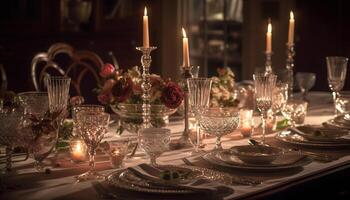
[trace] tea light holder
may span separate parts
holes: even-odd
[[[128,148],[130,143],[130,140],[128,139],[126,140],[122,140],[112,141],[108,142],[109,146],[108,154],[110,159],[111,166],[114,168],[119,168],[123,166],[123,161],[126,156],[128,152]]]
[[[239,113],[240,115],[240,131],[244,138],[245,137],[250,137],[253,131],[253,110],[247,109],[241,109]]]
[[[87,147],[85,143],[80,139],[73,139],[70,143],[70,150],[71,160],[74,162],[84,162],[86,160],[87,156]]]

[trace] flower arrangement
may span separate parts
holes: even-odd
[[[104,79],[104,83],[98,93],[98,100],[103,104],[115,105],[116,107],[119,103],[134,104],[142,104],[142,75],[140,71],[137,66],[134,67],[124,72],[121,70],[117,69],[112,65],[107,63],[100,72],[100,76]],[[155,74],[150,74],[150,81],[152,86],[150,92],[151,99],[150,103],[154,105],[164,105],[169,108],[173,109],[178,107],[181,103],[183,99],[183,92],[178,84],[169,80],[163,80],[160,76]]]
[[[235,90],[235,79],[234,81],[235,76],[231,69],[227,67],[223,67],[225,68],[218,68],[217,70],[218,74],[217,78],[216,76],[212,77],[212,84],[210,101],[210,105],[213,107],[234,107],[238,106],[239,102]]]

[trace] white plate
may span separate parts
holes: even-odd
[[[293,130],[296,134],[300,135],[308,140],[321,143],[350,143],[350,140],[345,139],[345,137],[350,136],[348,130],[344,129],[328,127],[326,127],[318,125],[305,125],[293,129]]]
[[[276,139],[290,144],[303,146],[310,147],[323,147],[327,148],[342,147],[350,147],[350,142],[341,143],[339,142],[329,142],[311,141],[304,138],[304,137],[289,130],[285,130],[280,132],[276,135]]]
[[[271,171],[284,170],[291,169],[304,166],[305,165],[310,163],[311,161],[310,159],[306,157],[300,160],[288,165],[276,165],[272,164],[260,165],[256,165],[252,164],[244,163],[237,158],[236,159],[238,160],[234,160],[234,157],[232,157],[233,160],[229,163],[226,162],[221,159],[216,155],[219,152],[212,152],[203,156],[203,159],[214,165],[222,167],[237,169],[245,170],[264,171]]]
[[[122,169],[115,172],[107,177],[107,183],[112,186],[121,189],[123,189],[134,192],[138,192],[158,194],[194,194],[195,192],[191,190],[184,189],[179,186],[179,188],[173,187],[169,185],[165,185],[157,184],[149,184],[149,180],[146,180],[134,174],[130,170]],[[222,183],[231,184],[232,182],[232,177],[222,173],[207,169],[203,168],[188,166],[178,166],[167,165],[163,166],[158,166],[163,169],[180,170],[190,170],[192,174],[189,178],[205,178]]]

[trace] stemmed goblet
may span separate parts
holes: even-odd
[[[95,171],[95,158],[96,150],[104,136],[107,131],[110,117],[110,115],[106,113],[98,113],[87,111],[78,112],[76,117],[78,132],[80,136],[84,141],[88,148],[88,153],[90,158],[89,161],[89,167],[90,167],[89,171],[82,174],[77,177],[77,181],[83,181],[102,178],[104,177]]]
[[[100,105],[88,104],[81,104],[83,105],[78,105],[73,107],[72,110],[73,128],[73,132],[72,130],[73,136],[80,136],[79,132],[78,134],[79,129],[77,127],[77,115],[78,113],[83,111],[84,112],[101,113],[103,113],[105,110],[104,106]]]
[[[239,112],[237,109],[233,108],[209,108],[202,110],[202,111],[199,117],[199,124],[201,128],[210,134],[212,134],[216,136],[216,141],[215,150],[221,150],[222,148],[221,141],[221,137],[228,134],[232,132],[238,127],[239,121]]]
[[[333,56],[329,57],[326,57],[327,66],[328,78],[328,83],[333,95],[334,105],[335,115],[339,114],[338,113],[336,107],[336,102],[339,95],[339,92],[343,89],[345,81],[347,70],[347,66],[348,58],[344,57]]]
[[[314,86],[316,79],[316,75],[315,73],[299,72],[296,75],[296,79],[300,90],[302,94],[304,100],[307,101],[307,92]]]
[[[212,81],[210,78],[189,78],[188,80],[187,78],[187,83],[189,94],[189,103],[190,111],[194,113],[196,120],[196,138],[193,142],[192,136],[189,137],[191,144],[193,144],[194,148],[194,153],[199,151],[199,149],[201,141],[201,136],[199,124],[199,116],[202,110],[209,107],[210,94]]]
[[[142,149],[149,155],[150,159],[150,164],[154,166],[156,166],[157,165],[156,160],[162,153],[169,149],[170,140],[171,132],[169,129],[161,128],[146,128],[140,130],[140,144]]]
[[[262,131],[262,142],[264,145],[265,141],[266,125],[266,121],[268,116],[268,112],[271,108],[272,104],[273,89],[275,88],[277,76],[273,74],[270,74],[260,73],[258,74],[254,74],[253,77],[254,81],[255,93],[256,105],[260,112],[261,113],[262,125],[263,130]]]
[[[36,92],[32,91],[34,92],[26,92],[20,93],[18,94],[23,103],[25,109],[25,113],[34,115],[38,117],[42,117],[48,110],[49,109],[48,102],[48,93],[46,92]]]

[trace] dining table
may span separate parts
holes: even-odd
[[[350,148],[346,147],[338,148],[324,148],[296,146],[276,139],[277,132],[266,134],[266,143],[286,149],[296,148],[305,152],[310,152],[310,161],[302,166],[288,170],[263,171],[265,172],[234,169],[218,168],[200,159],[198,155],[191,154],[193,147],[189,146],[184,148],[174,149],[164,152],[157,160],[158,165],[190,165],[207,168],[227,174],[237,180],[232,186],[234,193],[228,199],[292,199],[319,195],[321,200],[327,197],[349,197],[349,187],[350,173]],[[13,171],[9,174],[1,176],[0,200],[22,199],[38,199],[42,200],[51,199],[66,199],[77,200],[104,199],[102,194],[106,181],[93,181],[77,182],[75,177],[88,170],[88,162],[75,163],[70,161],[69,153],[63,153],[56,156],[56,163],[49,157],[45,162],[51,169],[44,172],[35,171],[32,158],[22,162],[13,163]],[[334,118],[334,108],[331,93],[314,91],[308,94],[309,105],[304,124],[320,124]],[[247,145],[250,138],[244,137],[237,131],[222,137],[222,145],[224,149],[242,145]],[[111,166],[108,156],[102,152],[98,152],[96,158],[96,169],[102,174],[107,176],[118,170]],[[124,161],[124,168],[135,166],[144,163],[149,163],[149,157],[140,149],[131,157],[127,157]],[[179,120],[173,119],[166,127],[171,130],[171,139],[174,143],[181,135],[184,129],[184,119]],[[136,139],[138,135],[125,131],[120,135],[116,133],[116,125],[112,124],[103,141],[111,141],[125,138]],[[112,199],[147,199],[147,196],[133,194],[129,191],[118,190]],[[206,146],[202,149],[206,152],[211,152],[215,145],[215,137],[208,136],[203,142]],[[257,141],[260,137],[260,132],[258,128],[253,133],[251,137]],[[151,199],[171,199],[160,196],[153,195]],[[245,180],[254,180],[256,184],[243,184]],[[254,120],[256,127],[259,123],[259,116],[255,116]],[[187,199],[185,195],[180,199]],[[284,118],[279,115],[279,119]]]

